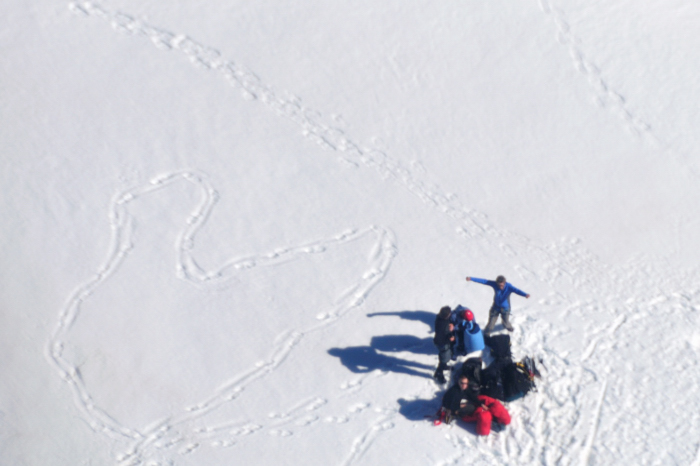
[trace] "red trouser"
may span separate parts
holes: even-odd
[[[492,420],[494,420],[501,424],[506,425],[510,423],[511,419],[509,414],[505,407],[497,400],[484,395],[479,395],[478,398],[487,406],[488,410],[478,407],[472,415],[462,417],[462,420],[466,422],[477,422],[476,429],[478,435],[488,436],[490,432]]]

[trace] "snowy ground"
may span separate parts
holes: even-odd
[[[597,3],[575,0],[479,1],[183,2],[108,0],[101,2],[7,1],[0,4],[0,151],[0,264],[0,463],[11,465],[455,464],[700,464],[700,247],[700,132],[700,90],[697,86],[700,6],[679,0]],[[514,354],[542,357],[545,369],[539,392],[507,405],[514,421],[506,431],[478,439],[469,424],[434,427],[424,416],[434,412],[444,391],[430,378],[438,359],[431,341],[434,316],[442,305],[467,305],[485,325],[491,289],[464,280],[465,275],[493,278],[501,273],[532,298],[513,297]]]

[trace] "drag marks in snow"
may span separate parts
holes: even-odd
[[[204,227],[218,199],[218,193],[203,174],[192,171],[182,171],[153,178],[148,184],[118,194],[112,201],[109,215],[112,237],[107,257],[94,276],[73,293],[59,313],[58,323],[46,346],[48,359],[60,376],[73,390],[77,406],[87,419],[92,429],[115,438],[129,439],[133,441],[129,450],[118,458],[122,464],[138,465],[148,458],[152,450],[166,450],[176,446],[181,456],[195,451],[201,443],[199,434],[211,432],[205,428],[194,429],[189,426],[208,413],[236,399],[247,386],[277,369],[306,335],[326,327],[363,303],[373,288],[384,279],[397,252],[395,237],[388,230],[375,226],[347,231],[328,239],[314,241],[295,247],[279,249],[272,252],[227,261],[217,270],[208,271],[199,266],[193,253],[197,233]],[[292,330],[280,336],[272,345],[269,359],[257,362],[248,370],[224,382],[211,397],[172,414],[165,420],[154,422],[145,431],[121,423],[104,408],[97,405],[89,387],[84,381],[77,363],[64,354],[65,344],[71,329],[80,316],[82,307],[108,279],[115,274],[134,248],[134,221],[128,207],[150,193],[171,187],[175,183],[183,180],[195,185],[201,194],[200,202],[187,217],[186,224],[175,244],[177,259],[175,271],[180,279],[202,289],[217,285],[252,268],[277,266],[307,255],[316,255],[366,237],[375,238],[366,269],[352,286],[338,298],[332,308],[316,316],[315,322],[300,330]],[[313,411],[327,402],[317,397],[277,416],[279,420],[290,419],[298,411]],[[310,425],[319,418],[306,416],[297,420],[299,426]],[[232,446],[231,439],[221,440],[221,446]],[[275,430],[270,434],[285,436],[287,431]]]
[[[598,432],[601,411],[607,390],[607,380],[605,380],[601,389],[601,393],[595,410],[594,415],[586,442],[581,460],[581,464],[589,464],[590,454],[592,446]]]
[[[581,361],[588,375],[577,380],[586,396],[579,396],[578,415],[580,419],[573,427],[580,432],[569,457],[579,456],[583,465],[603,457],[609,462],[621,462],[630,457],[641,463],[659,461],[663,454],[656,447],[660,438],[668,436],[668,444],[678,444],[678,437],[695,437],[687,425],[679,431],[677,425],[689,406],[695,405],[691,387],[700,375],[698,355],[687,351],[687,343],[698,324],[697,303],[697,277],[669,271],[659,273],[656,285],[660,288],[636,289],[630,292],[634,283],[641,280],[640,271],[631,267],[620,273],[619,290],[634,294],[634,299],[623,296],[606,295],[608,307],[615,317],[604,321],[587,322],[580,331],[589,343],[581,356]],[[544,389],[553,400],[562,401],[556,391],[549,391],[549,376]],[[674,385],[674,399],[668,399],[669,382]],[[685,321],[687,330],[679,332],[677,323]],[[673,461],[668,457],[661,462],[686,462],[677,456]],[[686,289],[681,293],[675,292],[674,288]],[[689,388],[677,391],[678,385]],[[649,409],[657,404],[663,408]]]

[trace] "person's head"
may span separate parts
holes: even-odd
[[[463,316],[466,321],[470,322],[474,320],[474,316],[472,311],[468,309],[467,308],[464,312],[463,310]]]
[[[451,308],[448,306],[443,306],[440,310],[438,314],[438,316],[442,319],[448,319],[451,313]]]
[[[506,283],[506,279],[503,275],[499,275],[496,280],[496,284],[498,285],[499,289],[503,290],[505,287]]]
[[[469,380],[467,376],[465,375],[461,375],[458,380],[458,384],[461,390],[464,390],[468,388],[469,384]]]

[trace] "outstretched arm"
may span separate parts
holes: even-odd
[[[521,296],[528,298],[530,297],[530,295],[517,288],[512,285],[510,285],[513,292]]]
[[[491,286],[495,285],[495,282],[481,278],[471,277],[467,276],[469,277],[466,277],[466,281],[473,281],[473,282]]]

